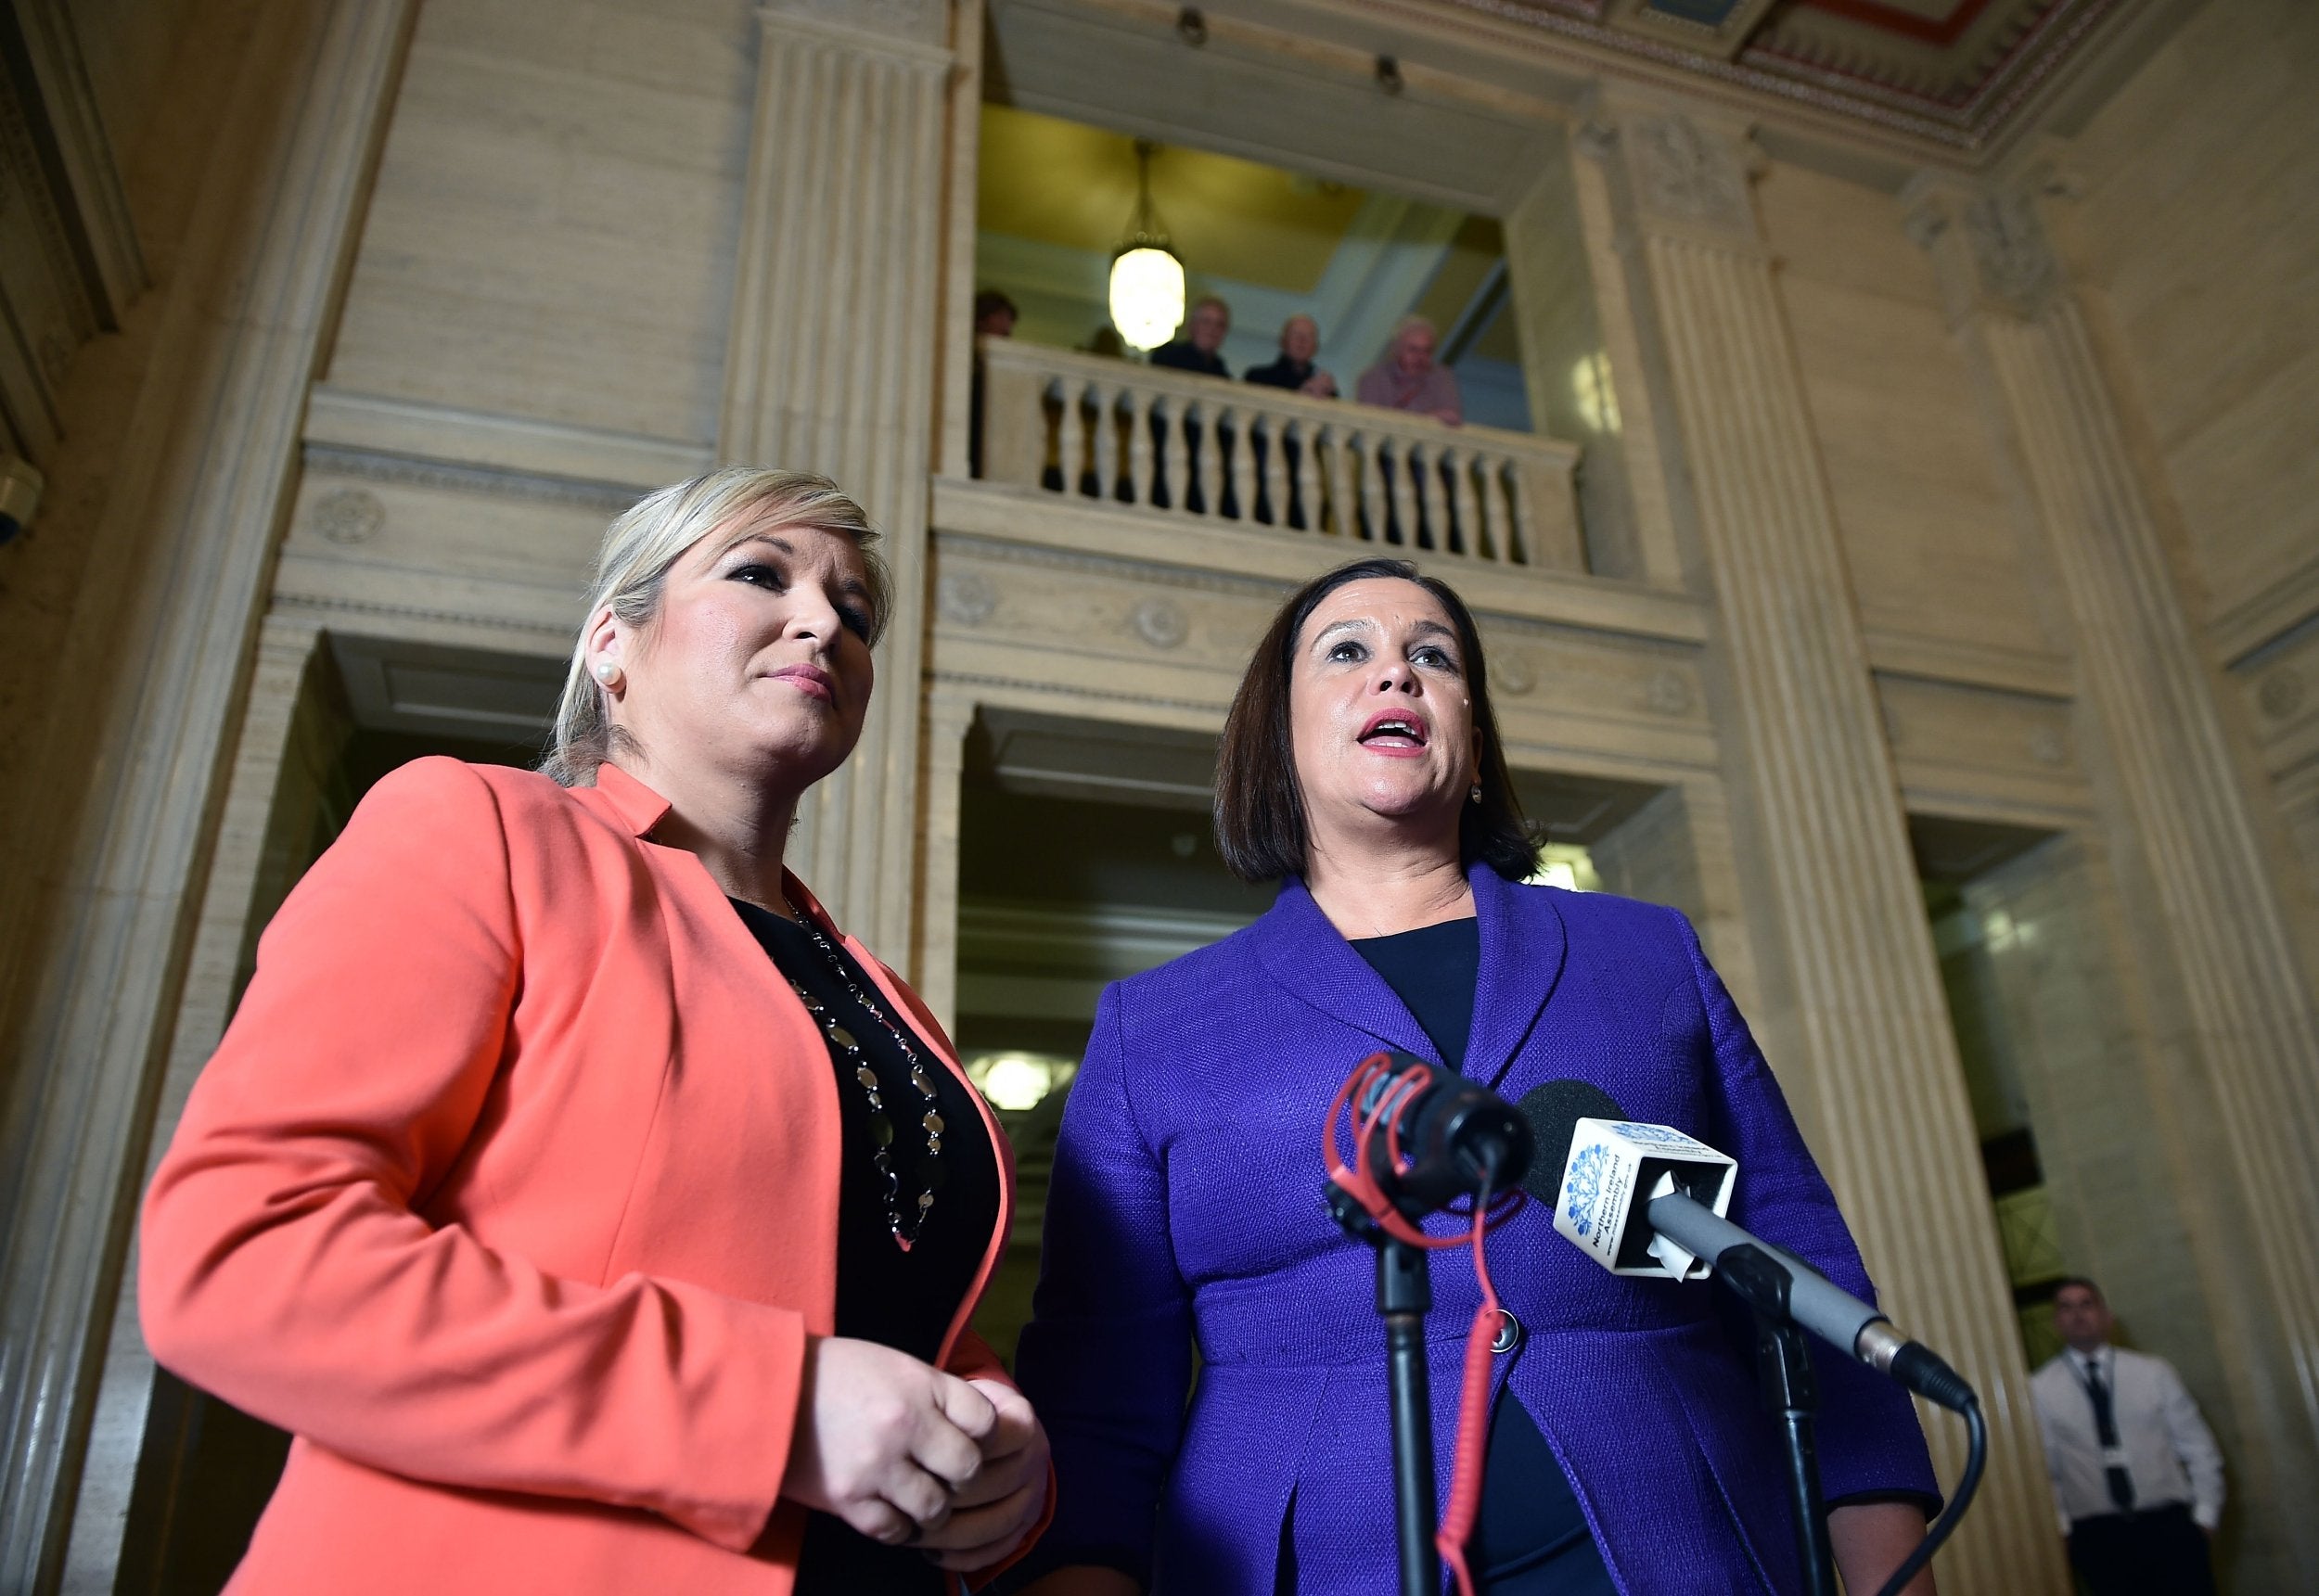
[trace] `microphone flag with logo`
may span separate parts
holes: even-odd
[[[1710,1263],[1654,1229],[1644,1213],[1650,1201],[1681,1193],[1723,1217],[1728,1210],[1736,1176],[1736,1160],[1670,1127],[1586,1116],[1577,1119],[1554,1214],[1555,1229],[1616,1274],[1684,1280],[1705,1278]]]

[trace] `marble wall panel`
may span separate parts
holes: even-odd
[[[1936,281],[1925,254],[1906,237],[1899,206],[1881,193],[1795,167],[1779,164],[1759,184],[1760,215],[1781,265],[1778,279],[1864,628],[2007,652],[2052,652],[2056,646],[2034,600],[2027,553],[1999,488],[1989,435],[1975,407],[1964,360],[1942,318]]]
[[[170,68],[172,52],[190,14],[197,9],[193,0],[75,0],[70,8],[76,40],[107,138],[115,150],[124,155],[137,147],[151,114],[161,78]]]
[[[2082,812],[2092,801],[2076,750],[2070,701],[1877,672],[1876,683],[1887,736],[1906,801],[1913,811],[1972,814],[1993,818],[2010,813],[2024,821],[2052,820]]]
[[[580,627],[587,565],[611,516],[623,506],[553,485],[513,482],[492,487],[484,475],[410,466],[397,479],[310,468],[300,484],[274,587],[276,606],[327,616],[335,629],[378,635],[414,635],[513,652],[562,654]]]
[[[2319,10],[2299,0],[2236,0],[2200,8],[2078,134],[2066,163],[2067,181],[2082,198],[2071,211],[2073,253],[2107,309],[2122,364],[2145,412],[2212,620],[2319,565],[2319,453],[2310,446],[2319,402],[2319,99],[2310,87],[2319,66]]]
[[[1095,554],[1076,555],[952,533],[938,533],[931,674],[942,691],[959,687],[1095,697],[1204,712],[1219,725],[1259,638],[1289,589],[1288,581],[1194,573]],[[1619,636],[1484,612],[1480,616],[1502,734],[1523,765],[1629,774],[1712,768],[1715,756],[1695,647]]]
[[[2301,869],[2309,900],[2319,903],[2319,624],[2308,624],[2287,638],[2251,657],[2230,673],[2231,684],[2240,698],[2246,723],[2253,728],[2259,758],[2273,785],[2274,793]]]
[[[349,389],[706,444],[716,432],[754,73],[754,18],[745,0],[436,0],[421,12],[327,378]]]

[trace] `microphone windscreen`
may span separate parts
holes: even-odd
[[[1540,1084],[1523,1095],[1518,1106],[1533,1132],[1534,1153],[1523,1182],[1525,1189],[1550,1207],[1557,1203],[1578,1122],[1583,1118],[1623,1120],[1626,1117],[1614,1099],[1598,1086],[1578,1080],[1565,1079]]]

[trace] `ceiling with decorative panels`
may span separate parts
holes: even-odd
[[[2123,0],[1429,0],[1429,6],[1533,27],[1543,34],[1693,70],[1729,85],[1861,120],[1882,128],[1969,149],[1987,144],[2077,52],[2082,50]]]

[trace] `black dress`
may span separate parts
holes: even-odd
[[[1492,1411],[1480,1513],[1467,1551],[1477,1590],[1490,1596],[1609,1596],[1615,1590],[1562,1468],[1543,1434],[1518,1400],[1501,1398]],[[1352,940],[1351,945],[1395,991],[1451,1069],[1462,1071],[1480,974],[1479,920],[1467,917],[1388,937]]]
[[[1001,1187],[996,1154],[970,1090],[942,1066],[903,1014],[889,1014],[928,1065],[943,1126],[936,1199],[907,1253],[896,1245],[890,1229],[883,1180],[874,1163],[873,1114],[850,1056],[840,1065],[834,1048],[841,1140],[835,1335],[878,1342],[930,1363],[981,1266],[998,1216]],[[878,1083],[894,1135],[892,1163],[902,1181],[898,1203],[907,1229],[929,1174],[920,1117],[926,1106],[901,1050],[884,1026],[852,996],[846,977],[885,1013],[890,1005],[866,974],[833,938],[829,945],[846,970],[841,978],[807,929],[753,905],[735,900],[736,909],[786,978],[806,989],[857,1041]],[[828,1514],[810,1514],[795,1590],[798,1596],[853,1596],[869,1591],[933,1596],[946,1589],[944,1577],[918,1551],[876,1543]]]

